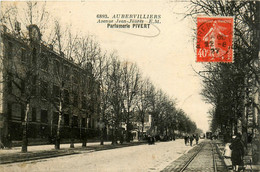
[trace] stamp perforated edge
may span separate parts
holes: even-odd
[[[213,61],[209,62],[208,60],[208,62],[204,61],[197,61],[197,29],[199,28],[196,28],[196,42],[195,40],[196,47],[195,45],[196,49],[196,58],[195,62],[198,63],[227,63],[231,64],[229,63],[234,63],[235,56],[234,51],[234,39],[235,33],[234,35],[235,29],[235,16],[210,16],[198,15],[196,18],[196,27],[198,26],[197,19],[200,18],[231,18],[233,19],[233,23],[232,38],[232,61],[228,62],[222,61],[216,62],[218,61]]]

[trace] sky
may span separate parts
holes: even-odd
[[[185,18],[181,13],[185,13],[188,7],[188,3],[181,1],[131,1],[90,1],[86,2],[82,1],[73,1],[53,2],[47,2],[47,9],[50,13],[52,17],[57,18],[62,24],[66,25],[70,24],[75,32],[81,31],[83,33],[88,33],[94,36],[100,44],[102,49],[111,52],[115,50],[122,60],[127,60],[131,62],[136,63],[145,77],[149,77],[156,87],[161,89],[171,97],[177,99],[177,107],[183,109],[192,120],[196,122],[198,128],[206,132],[209,127],[207,113],[211,106],[205,103],[200,95],[202,82],[193,69],[197,71],[202,70],[203,64],[196,62],[195,45],[195,37],[196,23],[189,17]],[[138,14],[143,15],[148,14],[160,16],[159,23],[154,24],[150,24],[149,28],[135,28],[125,29],[107,28],[106,23],[98,23],[97,15],[105,13],[114,24],[116,19],[111,18],[116,14]],[[24,5],[21,3],[17,3],[18,6]],[[148,20],[143,21],[148,22]]]

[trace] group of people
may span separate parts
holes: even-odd
[[[194,139],[196,140],[196,144],[198,144],[199,138],[199,136],[194,134],[192,135],[185,135],[184,138],[185,144],[186,146],[190,144],[191,147]]]

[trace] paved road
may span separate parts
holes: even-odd
[[[146,172],[159,171],[163,169],[170,163],[178,158],[186,152],[192,148],[189,146],[185,146],[183,140],[179,138],[179,140],[167,142],[158,142],[154,145],[142,145],[101,151],[84,153],[73,155],[41,160],[10,164],[0,165],[0,171],[6,172],[15,171],[57,171],[95,171],[99,172],[108,171],[121,171],[137,172],[142,171]]]

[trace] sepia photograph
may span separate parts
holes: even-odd
[[[65,171],[88,172],[233,172],[260,172],[260,30],[260,1],[246,0],[103,0],[2,0],[0,6],[0,172],[61,172]]]

